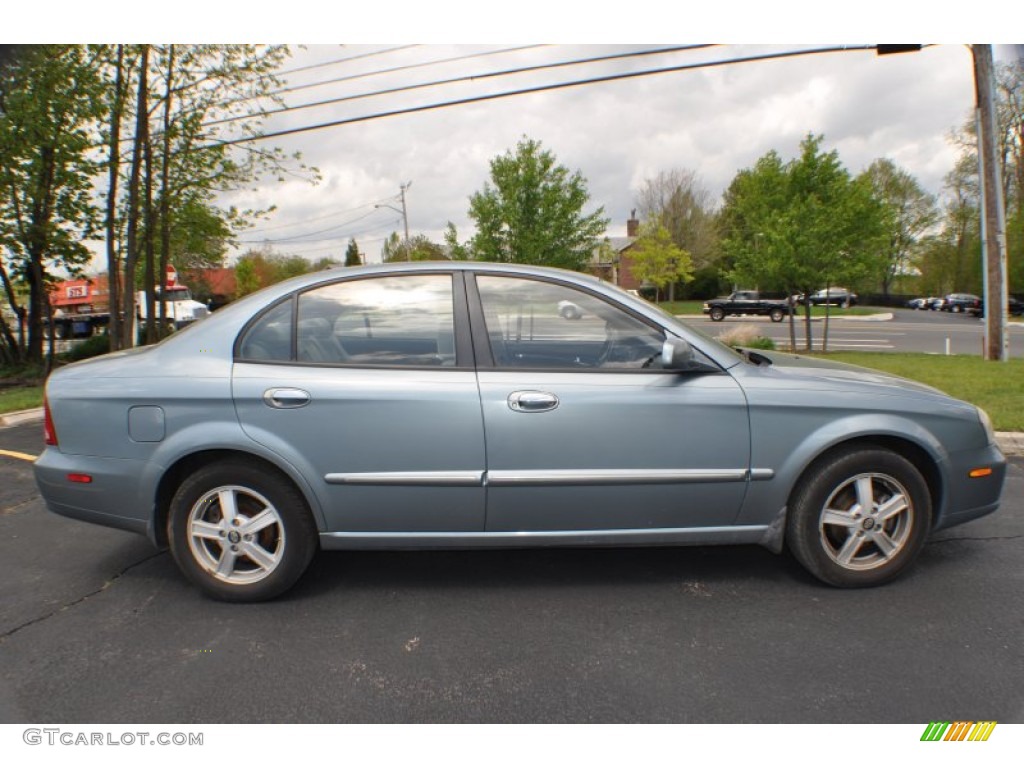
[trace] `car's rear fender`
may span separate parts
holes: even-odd
[[[241,428],[236,420],[197,423],[171,435],[155,450],[140,479],[140,494],[147,505],[151,505],[150,522],[147,532],[151,540],[159,544],[165,543],[167,510],[171,499],[180,482],[196,468],[218,460],[239,456],[264,464],[272,471],[277,471],[293,483],[306,500],[318,529],[322,532],[326,527],[322,506],[316,492],[305,479],[304,470],[270,448],[251,439]]]

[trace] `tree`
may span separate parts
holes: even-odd
[[[653,178],[645,180],[636,194],[636,199],[641,219],[645,221],[655,220],[667,229],[673,242],[680,248],[690,253],[695,269],[702,269],[714,264],[720,256],[719,239],[712,195],[703,185],[699,177],[693,170],[676,169],[669,171],[663,171]]]
[[[751,281],[763,288],[784,288],[789,296],[799,292],[808,295],[822,287],[864,280],[874,264],[883,233],[882,209],[865,178],[853,180],[840,162],[837,151],[823,152],[822,137],[809,134],[802,142],[800,156],[783,166],[777,154],[771,151],[751,169],[740,172],[728,190],[722,220],[725,233],[723,247],[732,260],[732,274],[735,279]],[[805,313],[807,348],[813,347],[809,305]],[[823,346],[827,347],[828,322],[826,313]],[[791,342],[795,338],[791,319]]]
[[[446,256],[443,247],[431,241],[424,235],[420,234],[410,238],[407,243],[399,237],[398,233],[394,232],[386,239],[382,248],[382,260],[386,263],[406,261],[427,261],[446,260]]]
[[[894,280],[908,271],[911,255],[920,238],[935,224],[938,218],[938,209],[934,196],[924,191],[912,175],[896,166],[891,160],[882,158],[874,161],[862,175],[871,186],[875,199],[881,203],[885,238],[884,248],[879,252],[880,279],[883,295],[888,296]]]
[[[235,270],[236,290],[239,297],[290,278],[336,265],[330,258],[324,258],[313,262],[299,255],[288,255],[275,253],[269,248],[251,249],[241,256],[236,263]]]
[[[362,264],[360,253],[354,238],[350,240],[345,253],[344,264],[345,267],[351,267],[358,266]]]
[[[481,191],[471,195],[469,215],[476,222],[477,230],[468,247],[475,258],[492,261],[548,265],[578,270],[584,268],[609,222],[601,208],[585,216],[583,210],[589,201],[586,182],[579,171],[573,172],[556,162],[555,155],[541,148],[541,143],[524,137],[515,148],[492,160],[490,164],[490,180]]]
[[[118,162],[127,168],[126,199],[120,201],[120,220],[115,230],[126,232],[122,270],[124,288],[123,309],[126,318],[134,316],[134,296],[131,290],[141,263],[147,304],[154,303],[168,263],[184,273],[195,266],[188,261],[200,254],[194,249],[180,252],[178,233],[200,220],[209,240],[201,258],[223,263],[225,240],[264,212],[219,207],[218,196],[267,174],[303,175],[316,182],[317,170],[303,166],[298,155],[285,155],[281,150],[258,142],[227,144],[219,140],[226,131],[233,137],[258,138],[263,114],[260,100],[281,101],[277,89],[284,84],[273,74],[289,54],[286,46],[236,45],[138,45],[119,47],[120,67],[110,67],[110,88],[135,93],[121,118],[135,123],[129,140],[121,142],[124,151]],[[123,333],[121,344],[133,344],[132,333]],[[111,118],[111,134],[121,124]],[[152,324],[154,332],[162,325]]]
[[[43,322],[49,312],[48,289],[52,270],[62,268],[76,273],[92,256],[82,242],[91,237],[99,222],[91,183],[98,167],[90,156],[102,107],[100,82],[96,75],[97,48],[65,45],[25,46],[0,69],[0,257],[0,282],[20,326],[17,338],[5,321],[0,320],[0,348],[6,358],[39,362],[43,360]],[[21,306],[15,286],[18,281],[28,287],[28,308]]]
[[[675,300],[672,290],[677,282],[687,282],[693,279],[692,261],[689,253],[676,245],[668,229],[657,221],[651,221],[646,223],[630,252],[633,274],[640,282],[653,284],[659,291],[667,286],[670,288],[669,300]]]

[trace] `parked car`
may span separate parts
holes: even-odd
[[[702,312],[708,315],[713,322],[720,322],[728,315],[739,315],[768,316],[772,322],[781,322],[791,311],[790,305],[784,300],[762,298],[758,291],[745,290],[735,291],[725,298],[711,299],[703,303]]]
[[[922,297],[912,299],[907,302],[907,307],[916,310],[925,310],[930,309],[933,302],[936,301],[936,297]]]
[[[322,271],[292,279],[241,299],[151,347],[116,353],[60,368],[46,382],[45,449],[34,467],[45,505],[57,514],[145,534],[157,545],[168,545],[182,573],[210,595],[230,601],[268,600],[298,581],[317,550],[757,543],[778,553],[785,545],[816,578],[839,587],[873,586],[895,579],[915,561],[930,534],[995,511],[1007,469],[985,412],[921,384],[839,363],[771,352],[738,352],[703,335],[658,308],[603,282],[578,273],[508,264],[414,262]],[[580,307],[582,318],[568,322],[556,310],[562,300]]]
[[[944,306],[946,301],[945,297],[934,297],[929,301],[928,309],[934,311],[938,311],[942,310]]]
[[[843,307],[850,307],[857,303],[857,295],[845,288],[837,287],[832,287],[827,289],[823,289],[811,294],[808,300],[812,305],[823,305],[827,304],[836,305]]]
[[[976,295],[967,293],[953,293],[946,296],[940,309],[943,311],[948,311],[955,314],[970,312],[975,313],[980,312],[981,308],[981,298]]]
[[[1020,316],[1024,315],[1024,302],[1011,295],[1012,296],[1008,296],[1007,311],[1010,316]],[[966,311],[973,316],[978,317],[984,317],[985,313],[983,299],[975,306],[969,307]]]
[[[571,320],[580,319],[583,315],[583,311],[579,306],[571,301],[563,300],[558,302],[557,307],[559,315],[565,319],[569,319]]]

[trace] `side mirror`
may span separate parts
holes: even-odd
[[[661,360],[663,368],[669,370],[684,370],[690,367],[694,360],[693,350],[690,344],[681,338],[669,337],[664,341]]]

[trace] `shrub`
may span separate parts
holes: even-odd
[[[110,340],[108,335],[106,333],[92,336],[72,346],[68,352],[61,354],[60,359],[67,362],[74,362],[105,354],[110,351]]]
[[[753,324],[746,323],[732,327],[717,336],[718,340],[732,347],[742,347],[765,350],[775,350],[775,345],[772,339],[761,335],[759,327]]]

